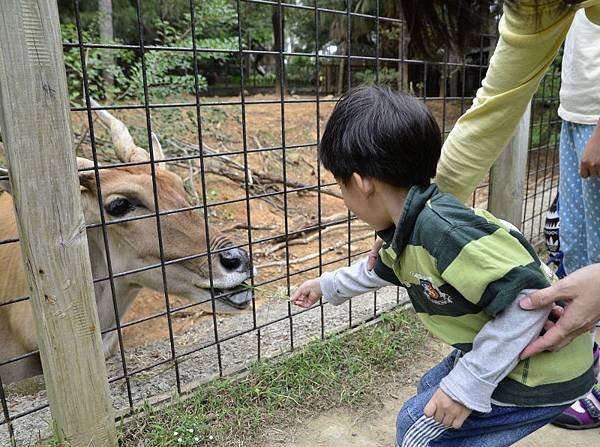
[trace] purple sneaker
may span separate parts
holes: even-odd
[[[584,398],[580,399],[574,403],[553,421],[552,424],[562,428],[580,430],[594,428],[600,426],[600,384],[596,383],[589,394]],[[594,373],[598,375],[600,367],[600,349],[598,344],[594,343],[593,350],[593,355]]]
[[[584,398],[578,400],[568,408],[551,423],[554,425],[562,428],[580,430],[598,427],[600,426],[600,385],[596,384],[590,393]]]

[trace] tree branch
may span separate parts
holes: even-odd
[[[310,255],[305,256],[301,258],[289,260],[289,265],[291,265],[305,262],[312,259],[319,257],[319,255],[323,255],[336,250],[348,244],[348,241],[343,241],[335,244],[322,250],[320,254],[318,253],[314,253]],[[261,269],[280,266],[285,266],[287,262],[285,259],[281,261],[277,261],[271,262],[257,266],[257,269]],[[373,237],[372,233],[363,236],[352,239],[349,243],[355,243]]]

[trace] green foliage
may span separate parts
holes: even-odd
[[[534,148],[545,146],[555,147],[558,144],[560,132],[560,120],[557,115],[559,102],[560,80],[560,67],[559,63],[555,61],[549,70],[542,79],[533,100],[531,120],[532,124],[530,146]]]
[[[129,97],[142,99],[144,92],[143,67],[140,52],[126,49],[107,49],[87,48],[84,55],[90,93],[95,98],[115,97],[120,99]],[[145,49],[145,60],[147,84],[151,100],[195,92],[194,59],[191,51]],[[145,2],[143,11],[145,24],[152,24],[144,27],[144,39],[147,45],[191,49],[193,45],[189,2],[178,0],[162,6],[157,2]],[[196,45],[197,49],[229,50],[238,48],[237,27],[237,14],[232,2],[227,0],[195,0]],[[118,32],[124,28],[137,30],[137,19],[135,8],[131,12],[131,5],[124,4],[120,1],[113,0],[113,20],[117,37],[113,43],[138,45],[139,35]],[[82,62],[79,48],[67,48],[65,52],[65,63],[70,96],[71,100],[79,100],[83,94]],[[82,1],[81,12],[82,33],[84,42],[100,43],[98,31],[98,15],[88,1]],[[237,58],[237,54],[229,52],[212,52],[197,52],[199,69],[198,86],[201,91],[207,89],[207,80],[202,74],[202,64],[210,63],[213,70],[230,59]],[[61,1],[62,37],[65,42],[78,43],[78,37],[71,9]],[[106,82],[106,78],[111,78],[113,82]],[[169,16],[168,21],[162,16]]]
[[[108,50],[92,49],[84,49],[84,56],[90,94],[96,98],[117,95],[127,86],[129,82],[123,67],[131,64],[135,58],[134,53],[128,50],[119,50],[115,53]],[[83,96],[83,83],[82,60],[79,48],[69,48],[64,50],[64,58],[70,99],[75,100]],[[61,25],[63,42],[77,43],[78,39],[77,31],[75,25],[71,23]],[[83,42],[95,41],[92,33],[83,30]],[[115,81],[112,85],[106,83],[103,77],[104,70],[108,72]]]
[[[196,0],[195,4],[196,26],[196,31],[197,35],[204,39],[212,38],[219,39],[231,38],[237,36],[237,12],[233,2],[230,0]]]
[[[132,50],[119,50],[85,49],[85,58],[90,94],[95,97],[102,98],[109,96],[122,98],[129,97],[143,99],[143,67],[141,59]],[[145,57],[147,84],[152,98],[158,98],[185,93],[195,93],[193,56],[191,51],[146,50]],[[83,79],[80,52],[78,48],[70,48],[65,51],[65,63],[70,96],[73,101],[83,96]],[[181,39],[176,29],[166,21],[154,25],[160,38],[159,45],[177,48],[192,48],[193,44],[191,36]],[[197,48],[204,48],[230,50],[237,47],[237,37],[218,38],[197,39]],[[222,63],[232,56],[227,52],[215,52],[203,53],[199,52],[197,59]],[[77,32],[74,24],[67,24],[62,26],[63,42],[77,42]],[[199,73],[198,78],[199,90],[205,90],[207,86],[206,78]],[[97,42],[97,38],[89,32],[83,32],[84,41]],[[114,80],[112,84],[105,82],[104,75],[107,71]]]
[[[241,18],[246,37],[268,49],[272,48],[273,42],[273,29],[271,19],[272,9],[269,5],[264,5],[248,3],[243,3],[241,6]]]
[[[376,84],[381,85],[396,86],[398,82],[399,75],[397,70],[385,67],[379,70],[379,75],[377,78],[375,71],[371,70],[365,70],[361,72],[356,73],[355,77],[358,82],[369,85],[374,85]]]

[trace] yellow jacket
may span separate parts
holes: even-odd
[[[488,71],[470,109],[458,120],[444,144],[437,171],[436,182],[442,191],[451,193],[464,202],[475,189],[508,142],[538,86],[541,79],[555,58],[565,38],[577,9],[584,8],[589,19],[600,26],[600,0],[587,0],[565,10],[561,0],[539,0],[539,16],[534,16],[533,0],[523,0],[518,10],[506,7],[499,25],[500,38],[489,65]]]

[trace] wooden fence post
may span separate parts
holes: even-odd
[[[55,432],[61,441],[71,446],[116,446],[116,432],[96,310],[90,263],[70,126],[68,96],[58,13],[56,0],[2,0],[0,10],[0,116],[18,225],[20,243],[24,258],[45,381]]]
[[[525,194],[529,140],[531,109],[531,104],[529,104],[517,127],[514,135],[503,152],[493,165],[490,174],[489,199],[488,208],[495,216],[506,220],[520,228],[523,220],[523,203]]]

